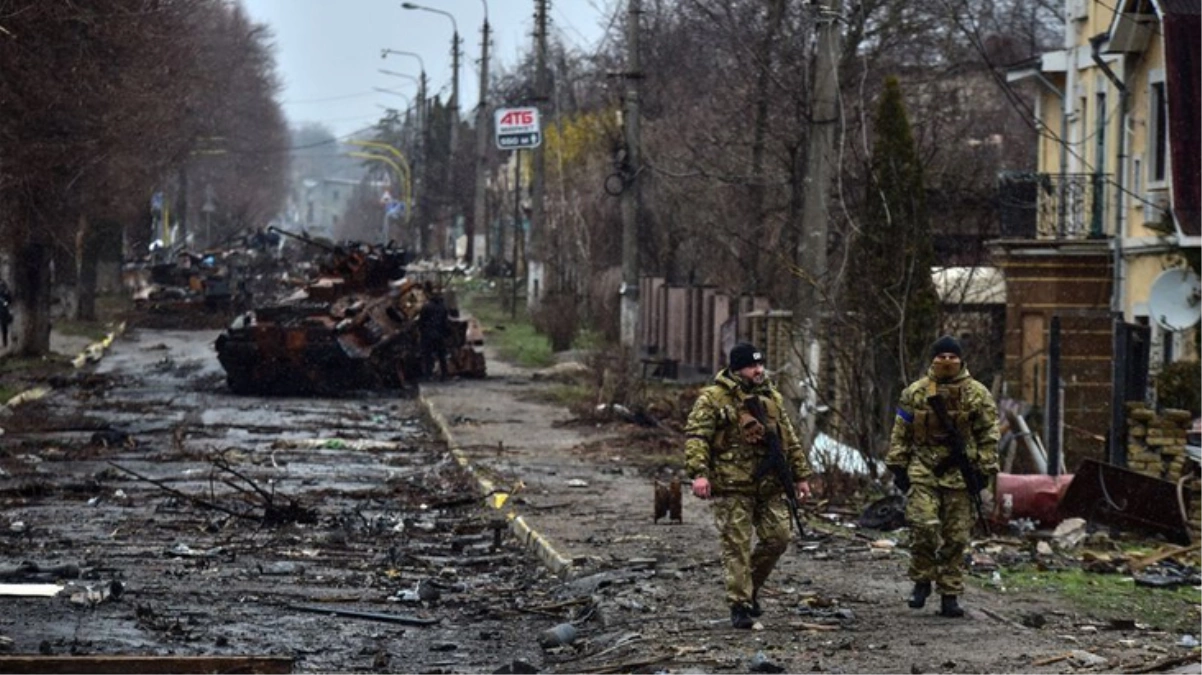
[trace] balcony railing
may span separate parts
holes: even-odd
[[[1109,176],[1105,174],[1056,174],[1021,172],[1001,172],[998,178],[998,212],[1002,237],[1011,238],[1056,239],[1068,240],[1105,238],[1105,224]]]

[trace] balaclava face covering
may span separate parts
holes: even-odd
[[[958,360],[934,361],[932,365],[932,371],[937,381],[944,382],[949,381],[956,377],[961,371],[962,367],[962,361]]]

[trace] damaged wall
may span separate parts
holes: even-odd
[[[1202,493],[1197,476],[1197,467],[1192,464],[1186,454],[1187,431],[1192,423],[1192,415],[1188,411],[1170,409],[1158,414],[1142,402],[1127,402],[1127,465],[1132,471],[1176,483],[1181,479],[1183,474],[1194,476],[1193,480],[1187,479],[1180,497],[1184,499],[1191,531],[1196,532],[1202,530]]]

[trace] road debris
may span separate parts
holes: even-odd
[[[54,597],[64,590],[64,586],[56,584],[0,584],[0,596],[17,597]]]
[[[75,579],[81,575],[81,569],[78,565],[66,564],[44,566],[32,561],[25,561],[13,567],[0,568],[0,580],[45,581],[61,579]]]
[[[109,600],[119,600],[124,592],[124,586],[120,581],[114,580],[99,586],[88,585],[76,592],[72,593],[69,599],[71,603],[86,607],[93,607]]]
[[[293,657],[271,656],[125,656],[103,655],[63,656],[15,656],[0,656],[0,672],[36,674],[87,673],[110,675],[136,675],[158,673],[239,673],[267,675],[293,673]]]
[[[1078,516],[1090,522],[1112,525],[1163,536],[1173,543],[1187,545],[1192,544],[1187,522],[1178,506],[1177,486],[1171,482],[1086,458],[1078,469],[1074,478],[1059,504],[1058,511],[1063,518]]]
[[[438,623],[437,619],[419,617],[407,615],[360,611],[318,606],[289,604],[286,608],[298,611],[383,622],[415,626],[430,626]]]

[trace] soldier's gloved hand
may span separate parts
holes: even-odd
[[[904,467],[891,467],[890,469],[893,474],[893,484],[903,493],[908,493],[911,486],[911,482],[908,476],[908,473]]]
[[[692,480],[692,490],[694,495],[701,499],[707,499],[711,497],[711,485],[707,478],[703,477],[698,477]]]
[[[739,424],[741,428],[744,441],[748,444],[753,445],[759,444],[763,441],[765,430],[764,426],[752,415],[748,412],[741,412]]]
[[[982,474],[981,481],[982,489],[979,494],[982,501],[982,509],[986,515],[994,514],[996,507],[995,495],[996,487],[996,474]]]
[[[996,510],[996,503],[994,499],[993,492],[987,489],[982,489],[979,494],[982,504],[982,510],[987,519],[994,514]]]

